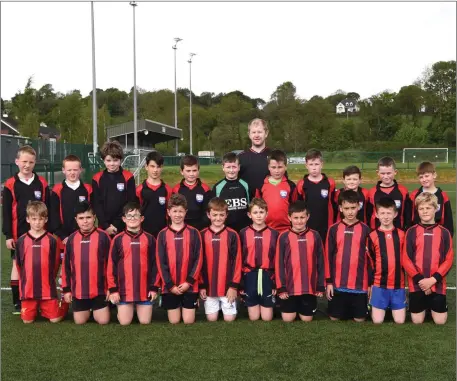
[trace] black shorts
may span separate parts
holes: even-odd
[[[88,311],[92,309],[94,311],[104,308],[108,306],[108,302],[105,299],[107,298],[104,296],[97,296],[97,297],[90,299],[81,299],[73,298],[72,303],[72,308],[73,312],[75,312]]]
[[[168,293],[162,294],[162,307],[166,310],[171,310],[176,309],[181,307],[188,309],[196,309],[197,307],[198,293],[191,293],[187,292],[181,295],[176,295],[172,293]]]
[[[308,294],[304,294],[302,295],[297,295],[291,296],[287,299],[279,299],[280,311],[283,313],[298,313],[304,316],[313,316],[317,309],[317,296]]]
[[[426,295],[422,290],[417,292],[409,292],[409,311],[412,313],[420,313],[424,311],[429,310],[439,313],[444,313],[448,311],[446,300],[446,295],[439,294],[435,293],[431,293],[430,295]]]
[[[368,314],[367,299],[367,293],[360,293],[342,292],[334,289],[334,294],[332,300],[328,302],[328,314],[332,317],[339,319],[351,319],[355,318],[359,319],[366,318]]]

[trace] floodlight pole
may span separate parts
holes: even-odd
[[[175,100],[174,107],[174,126],[177,130],[178,127],[177,110],[177,77],[176,62],[176,58],[177,46],[178,42],[182,41],[182,39],[178,37],[174,39],[175,43],[172,47],[174,50],[174,96]],[[179,139],[175,139],[175,145],[176,155],[178,155],[179,149],[178,150],[178,145]]]
[[[189,65],[189,117],[189,135],[190,133],[189,142],[190,146],[189,147],[191,156],[193,153],[193,142],[192,121],[192,73],[191,69],[193,56],[197,55],[194,53],[190,53],[190,57],[188,61]]]
[[[130,4],[133,9],[133,59],[134,81],[134,89],[133,87],[134,95],[133,99],[134,123],[134,154],[138,154],[138,147],[137,124],[137,100],[136,77],[136,42],[135,13],[135,9],[138,4],[134,1],[131,1]]]
[[[91,5],[91,19],[92,41],[92,74],[93,90],[92,94],[93,108],[92,116],[93,118],[93,150],[94,158],[98,150],[98,140],[97,133],[98,135],[97,118],[97,113],[96,88],[96,76],[95,53],[95,43],[94,20],[94,4],[92,0]]]

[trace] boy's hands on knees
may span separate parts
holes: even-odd
[[[429,289],[428,289],[424,291],[425,295],[430,295],[432,292],[431,288]]]
[[[106,296],[106,300],[105,298],[106,301],[110,301],[110,293],[108,289]]]
[[[178,288],[180,292],[180,293],[184,293],[190,288],[190,284],[186,282],[183,283],[178,286]]]
[[[429,289],[438,282],[437,281],[434,277],[428,277],[430,278],[425,278],[419,281],[418,283],[422,291],[424,291],[424,292]]]
[[[207,296],[207,292],[206,289],[201,289],[200,292],[200,297],[202,300],[206,300]]]
[[[15,244],[14,239],[10,239],[6,240],[6,246],[8,250],[14,250],[15,248]]]
[[[288,292],[283,292],[279,294],[279,298],[284,300],[289,298],[289,296]]]
[[[71,292],[68,292],[64,294],[64,299],[67,304],[70,304],[72,301],[72,296]]]
[[[157,297],[157,292],[155,291],[149,291],[148,295],[148,299],[149,298],[151,302],[154,301]]]
[[[181,295],[182,293],[178,287],[177,286],[173,286],[170,290],[170,292],[176,295]]]
[[[236,299],[237,295],[237,293],[236,289],[232,288],[229,288],[227,291],[227,292],[226,296],[229,302],[229,303],[233,303]]]
[[[368,287],[367,296],[368,300],[369,300],[371,299],[372,287],[370,287],[372,286]]]
[[[276,296],[277,292],[277,290],[276,289],[272,289],[272,295],[275,296]]]
[[[323,292],[317,292],[316,295],[317,297],[322,298],[323,296]]]
[[[120,294],[117,292],[114,293],[109,295],[109,300],[110,298],[111,303],[116,304],[118,304],[120,300]]]
[[[328,284],[326,288],[326,294],[327,298],[329,301],[332,300],[332,299],[334,295],[334,289],[332,284]]]

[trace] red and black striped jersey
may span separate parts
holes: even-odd
[[[51,193],[50,202],[50,219],[49,230],[62,240],[68,237],[73,233],[79,229],[75,219],[75,205],[85,201],[90,202],[92,191],[91,185],[80,182],[79,188],[73,189],[68,186],[64,180],[62,183],[55,185]]]
[[[286,292],[290,295],[316,294],[325,290],[324,285],[325,268],[324,263],[324,250],[322,241],[318,232],[308,228],[300,233],[296,233],[291,229],[280,234],[277,245],[275,269],[276,285],[278,294]]]
[[[389,197],[393,199],[397,207],[398,213],[397,217],[394,220],[394,227],[404,230],[410,226],[411,212],[411,201],[408,193],[408,189],[404,186],[399,184],[394,179],[394,185],[387,187],[381,187],[381,181],[378,181],[377,185],[369,190],[369,205],[368,216],[371,228],[375,229],[380,226],[380,221],[376,218],[375,209],[375,205],[382,197]]]
[[[438,209],[435,215],[435,222],[445,227],[451,234],[453,237],[454,231],[454,227],[452,209],[450,200],[446,192],[437,187],[437,191],[433,194],[438,198]],[[418,189],[413,191],[410,195],[411,202],[412,206],[412,215],[411,220],[413,224],[417,224],[421,222],[415,206],[415,201],[417,196],[423,192],[423,188],[421,187]]]
[[[159,185],[152,185],[146,180],[136,188],[136,194],[141,205],[142,213],[144,220],[142,227],[145,231],[157,237],[158,233],[167,226],[167,203],[171,195],[172,191],[170,187],[162,181]]]
[[[364,223],[359,221],[351,225],[348,225],[342,221],[331,226],[328,232],[326,244],[325,257],[325,275],[327,284],[332,284],[337,288],[344,288],[354,290],[367,291],[368,287],[368,278],[369,260],[367,251],[368,237],[370,233],[370,228]]]
[[[171,288],[186,282],[190,284],[189,292],[198,292],[198,282],[200,277],[203,259],[201,236],[198,230],[186,224],[180,231],[176,231],[169,227],[165,228],[159,233],[157,241],[157,264],[161,279],[163,293],[168,293]]]
[[[402,265],[402,258],[405,234],[402,230],[395,228],[393,230],[385,231],[378,228],[370,233],[368,246],[371,263],[371,268],[373,272],[373,280],[372,285],[382,288],[391,289],[399,289],[405,287],[404,276],[404,271]]]
[[[125,225],[122,220],[123,212],[123,208],[128,201],[137,201],[135,180],[132,173],[121,168],[116,172],[108,172],[106,169],[98,173],[93,176],[92,185],[93,192],[92,195],[92,202],[98,221],[98,226],[105,230],[112,224],[120,232],[125,229]]]
[[[418,282],[425,278],[433,277],[438,281],[432,288],[432,292],[445,295],[446,293],[446,278],[445,278],[452,266],[454,256],[452,236],[448,230],[439,224],[428,225],[416,224],[407,231],[403,253],[403,266],[408,276],[408,281],[410,292],[421,291]]]
[[[12,239],[16,240],[31,229],[26,220],[26,209],[29,201],[41,201],[45,203],[49,210],[49,199],[50,193],[47,181],[43,177],[33,173],[33,179],[30,184],[23,183],[17,174],[7,180],[4,185],[2,204],[2,230],[7,239]]]
[[[268,206],[268,214],[265,222],[272,228],[279,231],[287,231],[290,227],[290,222],[288,212],[289,205],[298,200],[297,188],[294,182],[283,176],[280,183],[275,185],[269,182],[269,175],[264,180],[264,182],[261,188],[256,190],[256,197],[263,198]]]
[[[207,209],[207,206],[212,194],[211,190],[208,185],[204,183],[199,179],[192,185],[188,185],[184,179],[172,189],[172,193],[178,193],[183,195],[187,199],[188,208],[185,219],[185,223],[199,230],[201,230],[209,225],[209,220],[206,213]]]
[[[241,278],[241,246],[240,239],[236,231],[226,227],[219,232],[215,233],[210,227],[203,230],[201,233],[203,249],[203,260],[200,289],[206,289],[208,297],[225,297],[229,288],[239,289]]]
[[[125,231],[115,236],[111,243],[109,254],[107,269],[107,274],[108,288],[111,293],[119,292],[121,301],[126,302],[147,301],[149,291],[157,291],[160,283],[155,259],[156,241],[152,235],[142,230],[134,234],[128,231]]]
[[[34,300],[48,300],[57,298],[56,279],[58,270],[60,263],[60,240],[48,232],[46,232],[36,239],[29,233],[24,234],[17,240],[16,245],[15,259],[19,275],[19,287],[21,300],[33,299]]]
[[[359,210],[356,218],[366,224],[369,224],[369,221],[367,217],[367,208],[369,200],[369,192],[366,188],[358,187],[357,192],[359,200]],[[338,202],[338,198],[340,193],[346,189],[342,188],[335,191],[335,198],[334,202],[338,210],[336,214],[336,222],[340,221],[344,218],[343,214],[339,211]]]
[[[335,183],[334,179],[323,174],[322,173],[323,178],[318,182],[310,181],[308,175],[306,175],[298,182],[297,187],[299,198],[307,203],[309,209],[310,217],[308,223],[308,227],[319,232],[323,241],[325,241],[328,229],[335,221],[335,215],[337,211],[337,206],[334,201],[335,199]]]
[[[71,292],[73,296],[79,299],[91,299],[100,296],[105,296],[107,292],[107,286],[106,275],[109,252],[111,240],[108,234],[104,231],[100,229],[95,228],[92,232],[85,234],[78,230],[70,235],[65,245],[65,250],[62,275],[62,284],[63,292]]]

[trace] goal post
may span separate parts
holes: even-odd
[[[417,162],[428,161],[438,163],[449,163],[449,148],[404,148],[402,156],[402,163],[413,162]]]

